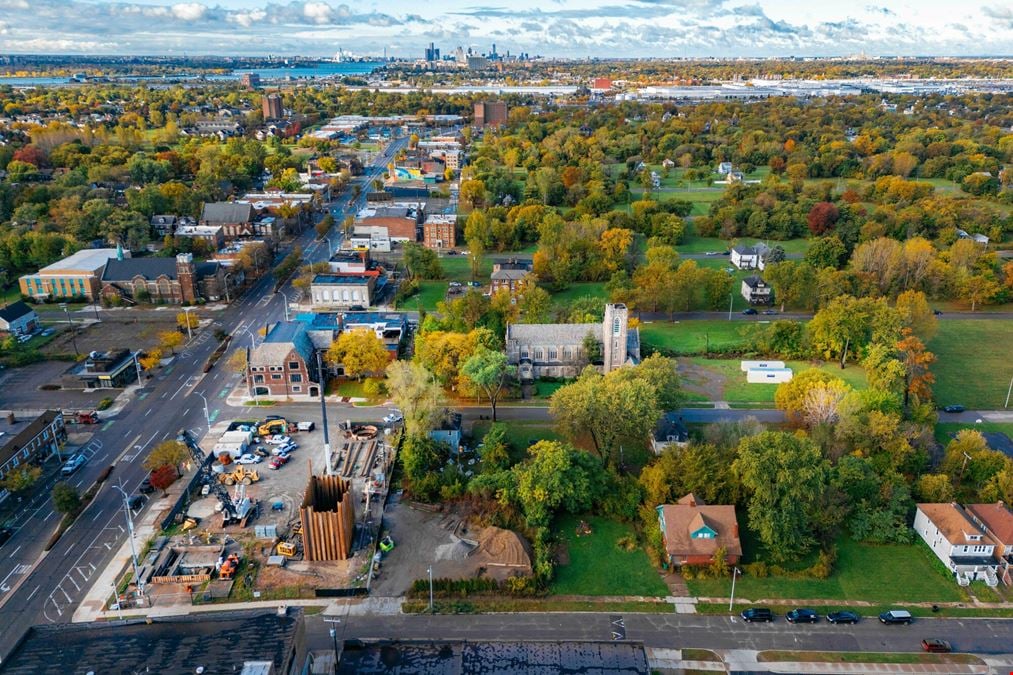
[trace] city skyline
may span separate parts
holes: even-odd
[[[561,57],[682,57],[895,55],[1002,56],[1013,54],[1013,8],[989,1],[964,3],[957,7],[939,0],[918,3],[886,2],[848,7],[840,3],[814,2],[801,7],[786,0],[766,0],[760,3],[737,0],[581,0],[544,5],[527,0],[509,4],[463,5],[440,0],[421,7],[401,0],[352,6],[315,0],[280,3],[259,0],[111,2],[107,0],[0,0],[0,52],[10,53],[287,55],[330,56],[340,49],[347,53],[420,58],[431,41],[446,55],[459,46],[486,53],[494,42],[500,54],[523,52]]]

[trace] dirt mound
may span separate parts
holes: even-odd
[[[487,527],[480,532],[477,538],[479,545],[473,558],[484,568],[486,576],[498,579],[519,575],[523,576],[530,575],[532,571],[532,556],[528,543],[518,534],[512,531],[496,527]]]

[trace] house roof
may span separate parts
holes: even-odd
[[[728,555],[741,556],[742,548],[739,536],[735,507],[731,505],[706,505],[694,498],[690,503],[684,503],[685,497],[676,504],[663,505],[658,507],[662,520],[666,551],[674,557],[695,556],[712,556],[720,548],[724,548]],[[704,526],[710,528],[718,535],[713,538],[691,538],[691,534]]]
[[[967,535],[979,535],[985,538],[985,533],[976,525],[956,503],[919,503],[916,507],[925,514],[932,523],[949,542],[954,545],[964,545],[968,543]]]
[[[1001,501],[985,504],[968,504],[966,509],[976,521],[982,525],[993,538],[1002,543],[1008,545],[1013,544],[1013,512]]]
[[[170,279],[174,280],[178,278],[177,261],[173,258],[149,257],[147,258],[126,258],[122,260],[113,259],[109,260],[101,277],[102,281],[130,281],[139,275],[147,280],[154,280],[163,275]],[[196,262],[195,272],[197,279],[215,274],[221,263],[217,261]]]
[[[81,250],[61,260],[40,269],[40,272],[51,273],[56,273],[67,270],[85,270],[96,271],[104,266],[109,259],[117,258],[117,248],[100,248],[98,249],[87,249]]]
[[[250,356],[250,366],[268,366],[282,364],[292,351],[297,352],[307,365],[311,365],[314,351],[313,345],[307,333],[306,324],[300,321],[291,321],[276,323],[268,333],[264,342],[253,350]]]
[[[544,344],[548,345],[581,344],[587,334],[591,333],[596,339],[601,340],[602,326],[598,323],[584,323],[580,324],[512,324],[508,326],[506,337],[508,343],[510,339],[537,345]]]
[[[246,223],[253,221],[254,211],[253,206],[247,203],[229,202],[214,202],[212,203],[205,203],[202,212],[201,220],[210,223]]]
[[[28,675],[51,672],[68,673],[186,673],[203,672],[209,675],[240,672],[246,664],[269,662],[274,673],[288,673],[299,647],[302,619],[300,609],[280,616],[277,611],[261,611],[205,614],[183,617],[139,619],[113,623],[67,623],[33,627],[2,666],[3,674]]]
[[[756,275],[751,275],[744,278],[743,282],[751,288],[756,289],[762,286],[767,286],[766,282],[760,277]]]
[[[505,269],[501,268],[491,273],[490,278],[492,280],[521,280],[531,273],[526,269]]]
[[[679,442],[685,442],[688,438],[688,433],[687,429],[683,423],[679,414],[675,412],[666,412],[658,422],[653,431],[654,439],[659,442],[668,442],[669,437],[674,437]]]
[[[0,309],[0,319],[8,323],[15,321],[27,315],[35,313],[34,310],[25,303],[19,300]]]
[[[16,417],[12,425],[5,417],[0,422],[0,431],[4,432],[0,439],[0,464],[7,462],[18,450],[22,448],[40,433],[51,425],[57,417],[61,416],[60,411],[48,410],[31,420]]]
[[[364,274],[360,276],[352,275],[325,274],[316,274],[311,283],[315,285],[317,284],[340,285],[367,285],[373,275]]]

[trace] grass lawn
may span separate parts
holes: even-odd
[[[1013,362],[1010,358],[1009,345],[1013,344],[1013,322],[1001,320],[940,320],[938,334],[926,345],[938,358],[931,368],[936,378],[934,393],[938,405],[960,404],[969,408],[1002,409],[1013,372]]]
[[[941,566],[927,547],[919,541],[908,545],[873,545],[856,542],[843,536],[838,542],[838,559],[835,565],[835,572],[826,580],[798,580],[779,577],[756,578],[746,575],[737,579],[736,594],[754,601],[766,599],[829,600],[858,600],[876,603],[911,602],[957,602],[965,599],[956,583],[941,572]],[[730,580],[726,579],[686,580],[692,595],[707,597],[730,597]],[[745,559],[750,560],[756,552],[749,550],[746,540]]]
[[[551,593],[559,595],[630,595],[662,597],[668,594],[668,589],[650,563],[645,552],[639,546],[628,552],[617,545],[617,540],[627,536],[635,538],[632,528],[624,524],[598,517],[586,518],[592,529],[592,535],[577,537],[575,531],[580,519],[574,515],[558,519],[554,529],[566,547],[569,560],[568,564],[557,566],[556,576],[551,585]]]
[[[754,402],[773,403],[776,390],[778,385],[750,383],[746,382],[746,374],[740,370],[740,359],[709,359],[696,357],[690,360],[694,364],[719,373],[725,377],[724,400],[731,402]],[[836,363],[820,363],[816,365],[801,361],[786,361],[786,366],[792,368],[795,374],[812,367],[816,367],[842,379],[856,389],[863,389],[868,386],[864,369],[856,365],[849,365],[843,372]]]
[[[546,382],[538,380],[535,384],[535,393],[538,398],[548,399],[560,388],[567,384],[563,382]]]
[[[679,355],[699,354],[706,353],[706,349],[723,349],[744,346],[755,331],[757,324],[753,322],[718,320],[686,320],[674,322],[662,321],[646,322],[641,324],[640,333],[643,346]]]
[[[560,306],[567,306],[574,301],[585,296],[590,296],[603,299],[608,299],[608,293],[603,282],[581,282],[573,284],[568,288],[558,292],[552,293],[552,300],[555,305]]]
[[[412,296],[404,300],[399,309],[406,311],[414,311],[422,309],[428,312],[432,312],[436,310],[437,303],[444,300],[448,285],[446,281],[424,281],[420,283],[419,292]]]
[[[527,449],[531,443],[540,440],[553,440],[560,441],[564,440],[556,431],[554,426],[550,423],[543,423],[512,420],[506,424],[505,440],[512,447],[511,457],[516,461],[522,460],[527,454]],[[472,429],[472,438],[476,440],[484,437],[491,425],[488,421],[474,422]]]
[[[952,423],[942,422],[935,425],[934,434],[936,441],[944,445],[948,444],[951,439],[955,436],[957,432],[963,429],[974,429],[981,432],[1002,432],[1013,440],[1013,423],[994,423],[984,422],[980,424],[968,423]]]
[[[456,281],[465,282],[472,281],[470,256],[461,255],[449,256],[444,255],[440,257],[440,263],[443,270],[446,281]],[[487,257],[483,257],[480,267],[479,274],[477,281],[483,282],[487,281],[492,271],[492,260]]]

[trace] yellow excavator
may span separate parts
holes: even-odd
[[[229,486],[238,484],[249,485],[260,481],[259,473],[255,470],[250,470],[242,465],[238,465],[233,471],[220,474],[218,474],[218,479],[220,483]]]
[[[256,429],[260,436],[267,436],[277,434],[284,434],[288,432],[288,422],[283,418],[267,420]]]

